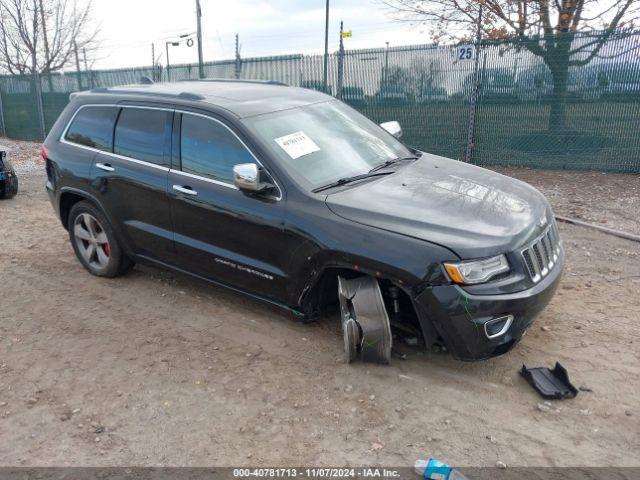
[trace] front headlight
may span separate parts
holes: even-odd
[[[499,255],[494,257],[480,260],[466,261],[455,263],[445,263],[444,267],[452,281],[459,284],[477,284],[486,282],[498,274],[506,272],[510,269],[507,259],[504,255]]]

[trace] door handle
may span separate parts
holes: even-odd
[[[173,185],[173,189],[184,194],[191,195],[197,195],[197,191],[194,190],[190,187],[177,185]]]
[[[96,163],[96,168],[109,172],[111,172],[115,171],[115,168],[110,165],[111,164]]]

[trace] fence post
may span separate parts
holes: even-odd
[[[474,65],[474,82],[470,102],[468,130],[467,142],[465,156],[465,162],[470,163],[472,158],[475,140],[475,118],[478,99],[479,87],[479,59],[481,51],[482,32],[481,27],[483,6],[480,2],[479,9],[479,13],[477,31]]]
[[[44,141],[46,137],[46,131],[44,113],[44,109],[42,99],[42,95],[41,80],[38,71],[34,69],[34,91],[36,98],[35,98],[38,115],[39,125],[40,132],[42,141]]]
[[[241,73],[241,60],[240,51],[239,40],[239,36],[240,35],[236,34],[235,39],[235,70],[234,75],[235,73],[235,79],[240,79]]]
[[[336,97],[341,100],[342,98],[343,83],[344,73],[344,60],[345,56],[343,36],[343,23],[341,20],[340,27],[340,38],[339,42],[338,63],[338,69],[337,76],[338,74],[337,82]]]
[[[0,89],[0,134],[5,137],[6,137],[6,131],[4,113],[3,109],[2,94],[2,89]]]

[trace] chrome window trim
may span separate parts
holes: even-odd
[[[128,105],[99,103],[101,104],[85,104],[80,106],[74,113],[68,122],[59,139],[60,142],[71,146],[107,155],[112,157],[155,168],[160,170],[185,176],[239,191],[239,189],[232,183],[222,181],[186,172],[161,165],[148,162],[83,145],[66,140],[66,135],[71,125],[80,111],[87,107],[101,107],[132,108],[165,111],[191,115],[201,117],[218,123],[228,130],[241,144],[245,148],[260,167],[264,168],[273,180],[280,195],[268,197],[280,201],[283,197],[283,191],[275,178],[240,137],[225,123],[211,116],[176,108],[162,107],[155,107],[140,105]]]
[[[240,190],[235,185],[230,183],[205,177],[180,170],[170,169],[170,173],[174,173],[180,175],[214,184],[222,186],[236,190]]]
[[[103,107],[118,108],[129,107],[115,104],[84,104],[79,107],[68,122],[59,139],[60,142],[71,146],[102,154],[141,165],[158,169],[162,171],[169,172],[170,168],[164,165],[161,165],[110,152],[91,147],[66,140],[66,135],[71,125],[80,111],[87,107]],[[174,109],[142,106],[135,106],[135,108],[166,111],[174,111]]]
[[[91,147],[74,143],[61,138],[60,142],[71,146],[106,155],[115,158],[127,161],[141,165],[157,169],[165,172],[169,172],[170,168],[163,165],[160,165],[140,160],[105,151]]]

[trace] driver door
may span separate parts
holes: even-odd
[[[284,300],[286,280],[287,253],[283,223],[285,210],[283,199],[270,196],[244,194],[233,183],[233,165],[259,162],[238,136],[227,124],[216,118],[193,113],[176,113],[174,141],[180,146],[175,149],[168,185],[175,236],[178,266],[192,273],[242,290],[275,300]]]

